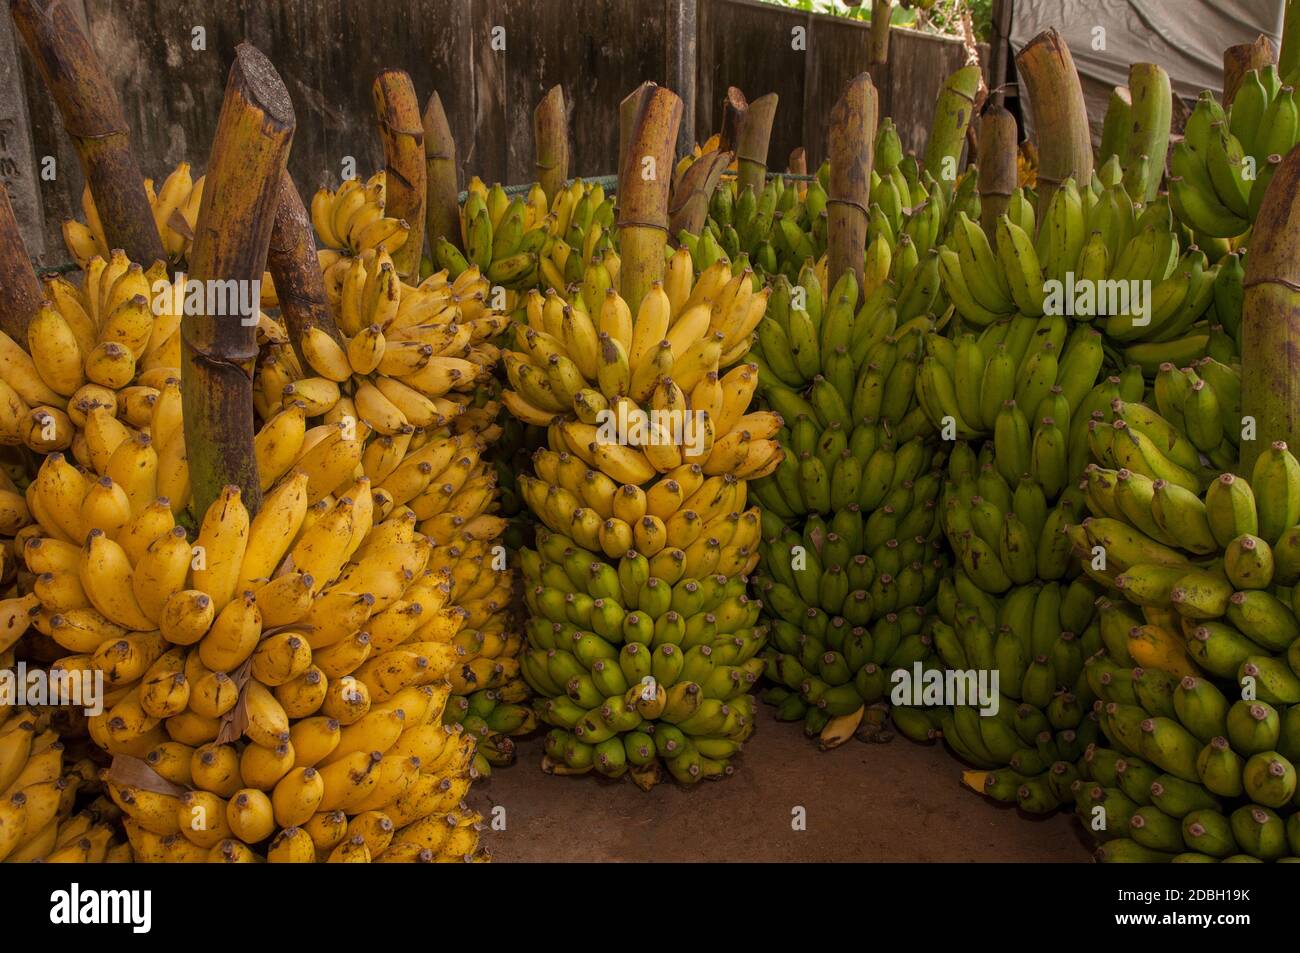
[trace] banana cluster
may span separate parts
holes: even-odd
[[[65,744],[51,722],[51,709],[14,708],[0,712],[0,861],[11,863],[119,863],[133,860],[130,845],[119,838],[121,811],[101,794],[74,814],[78,794],[95,791],[94,766],[88,758],[69,764]]]
[[[726,474],[748,480],[772,471],[780,461],[780,450],[772,438],[781,420],[772,413],[747,413],[758,378],[746,365],[726,370],[746,355],[768,299],[769,289],[755,291],[752,271],[735,273],[724,259],[695,279],[688,252],[679,249],[668,264],[667,277],[647,293],[635,316],[610,284],[593,281],[599,270],[589,267],[581,287],[567,302],[557,293],[529,293],[525,306],[527,321],[515,327],[517,350],[505,352],[503,363],[512,389],[502,394],[506,408],[525,423],[548,427],[550,448],[571,453],[618,483],[640,486],[683,466],[699,465],[706,476]]]
[[[194,235],[204,187],[204,177],[192,179],[190,163],[182,162],[167,177],[160,188],[156,190],[152,179],[144,179],[144,186],[167,259],[172,263],[187,259]],[[87,185],[82,194],[82,207],[85,223],[72,219],[63,222],[62,231],[66,248],[80,267],[86,270],[92,258],[110,259],[111,253],[90,189]]]
[[[823,748],[834,747],[851,737],[874,706],[890,691],[889,672],[931,658],[927,605],[932,603],[947,567],[935,538],[934,502],[940,489],[937,475],[931,473],[903,482],[887,501],[868,514],[853,503],[826,519],[815,513],[805,519],[800,533],[788,528],[770,511],[764,511],[763,575],[756,576],[756,588],[771,616],[772,644],[765,654],[766,673],[776,687],[764,695],[781,720],[803,719],[806,734],[819,737]]]
[[[1110,341],[1128,346],[1127,360],[1132,363],[1148,363],[1148,350],[1188,348],[1187,360],[1205,354],[1206,335],[1192,332],[1213,302],[1218,265],[1210,265],[1204,253],[1192,245],[1183,250],[1166,201],[1136,206],[1123,184],[1118,160],[1113,157],[1082,191],[1069,179],[1058,189],[1037,232],[1027,207],[1015,219],[1016,202],[999,222],[992,240],[971,218],[959,213],[939,257],[944,290],[966,323],[981,328],[1014,314],[1037,317],[1048,311],[1080,321],[1095,321]],[[1140,289],[1149,289],[1145,310],[1139,309],[1134,294],[1148,294]],[[1059,283],[1055,293],[1048,282]]]
[[[965,775],[965,784],[997,800],[1012,803],[1031,814],[1045,814],[1072,800],[1071,787],[1086,749],[1102,739],[1100,724],[1091,711],[1096,695],[1084,675],[1085,663],[1103,647],[1094,605],[1099,589],[1084,577],[1016,586],[997,600],[974,584],[962,571],[941,585],[937,619],[931,629],[936,652],[949,670],[997,673],[999,696],[996,711],[982,713],[978,704],[957,704],[937,714],[942,738],[958,756],[978,769]],[[926,724],[911,711],[903,721],[895,711],[894,722],[911,737]],[[926,717],[933,723],[936,712],[926,709]]]
[[[697,271],[702,271],[722,257],[751,266],[762,276],[786,275],[789,280],[795,280],[801,267],[810,259],[815,262],[825,254],[827,237],[825,208],[827,196],[822,182],[816,178],[802,190],[780,176],[771,177],[757,196],[748,186],[742,193],[735,178],[721,181],[709,201],[709,215],[698,237],[683,230],[677,237],[681,246],[690,251]]]
[[[401,281],[385,248],[340,260],[325,271],[326,293],[337,327],[337,336],[320,327],[309,327],[297,342],[303,361],[286,345],[262,351],[253,394],[258,413],[267,421],[281,408],[302,401],[306,417],[324,417],[327,423],[352,418],[380,434],[401,439],[415,428],[435,427],[459,414],[471,402],[473,389],[490,373],[499,353],[489,341],[505,328],[509,319],[489,305],[489,285],[475,267],[450,280],[445,272],[436,273],[414,288]]]
[[[166,380],[179,374],[181,304],[184,300],[184,276],[169,279],[161,261],[146,271],[116,250],[108,260],[96,256],[88,261],[81,288],[59,276],[46,276],[44,285],[48,298],[29,324],[26,342],[17,342],[0,332],[0,441],[42,454],[69,449],[82,463],[103,462],[103,447],[91,448],[87,434],[93,419],[102,419],[104,429],[129,435],[149,427]],[[153,287],[162,280],[170,287],[166,296],[156,294]]]
[[[517,291],[543,283],[546,287],[561,288],[581,279],[586,265],[594,257],[610,254],[612,263],[618,260],[612,253],[611,238],[614,221],[614,202],[605,195],[602,187],[575,179],[555,196],[549,208],[542,188],[535,182],[526,195],[511,199],[498,183],[489,189],[479,178],[472,178],[460,214],[462,251],[445,238],[438,239],[433,249],[434,261],[454,278],[471,266],[476,266],[491,283]]]
[[[910,331],[924,332],[934,327],[933,310],[939,289],[933,256],[911,268],[902,278],[901,292],[890,277],[891,259],[885,256],[882,271],[872,272],[869,265],[865,278],[871,289],[861,298],[855,275],[847,271],[830,290],[825,290],[825,268],[804,267],[794,285],[781,276],[773,283],[766,319],[758,325],[756,340],[747,358],[759,365],[765,396],[789,420],[814,409],[808,405],[829,400],[834,407],[823,407],[818,414],[840,419],[839,404],[849,412],[841,421],[846,430],[863,416],[854,409],[855,403],[873,407],[879,402],[910,402],[917,360],[908,356],[921,335],[909,339]],[[919,432],[926,429],[920,409],[908,424],[896,407],[890,419],[905,430]],[[876,373],[892,379],[869,381],[864,373],[874,363]],[[903,256],[892,257],[893,268],[903,266]],[[888,399],[879,394],[883,384]]]
[[[260,843],[271,860],[461,859],[475,854],[477,816],[458,806],[473,777],[474,737],[440,721],[454,674],[468,655],[454,640],[486,611],[472,601],[482,584],[458,581],[452,569],[475,545],[471,520],[439,524],[442,548],[416,529],[418,516],[362,476],[317,497],[307,471],[294,471],[275,484],[252,519],[230,486],[205,514],[194,540],[174,522],[166,501],[112,507],[99,498],[124,495],[111,481],[91,483],[57,453],[47,457],[35,483],[48,521],[23,544],[28,568],[36,576],[31,624],[67,653],[52,669],[102,674],[106,690],[104,713],[87,719],[90,737],[104,750],[128,760],[103,776],[139,860],[249,860]],[[458,588],[480,615],[454,602]]]
[[[1110,861],[1244,859],[1273,860],[1300,854],[1300,816],[1294,812],[1295,764],[1300,757],[1300,708],[1300,656],[1296,652],[1297,613],[1293,585],[1300,580],[1300,564],[1293,555],[1300,533],[1300,466],[1284,444],[1274,444],[1259,457],[1249,480],[1229,472],[1207,481],[1177,481],[1178,473],[1155,477],[1128,470],[1089,469],[1087,497],[1093,516],[1069,531],[1084,570],[1111,594],[1100,603],[1100,631],[1105,651],[1086,665],[1102,730],[1114,750],[1096,750],[1075,799],[1081,813],[1091,816],[1102,806],[1108,822],[1099,833],[1101,859]]]
[[[384,248],[391,254],[404,247],[411,228],[405,220],[385,216],[386,186],[386,171],[381,169],[364,181],[356,177],[345,180],[335,191],[322,187],[314,195],[310,204],[310,215],[314,229],[324,249],[336,251],[343,257],[352,258]]]
[[[1183,139],[1170,151],[1168,188],[1170,202],[1178,218],[1201,235],[1233,239],[1247,232],[1256,217],[1269,184],[1279,163],[1300,140],[1300,109],[1291,86],[1283,84],[1273,63],[1260,70],[1247,71],[1229,110],[1225,110],[1211,91],[1203,91],[1186,123]]]
[[[661,779],[663,769],[683,784],[729,776],[734,770],[731,760],[755,728],[752,692],[765,667],[759,656],[767,631],[758,622],[761,604],[746,595],[746,576],[711,573],[690,577],[681,559],[648,558],[631,550],[615,565],[566,536],[541,529],[537,549],[521,553],[526,603],[532,615],[528,623],[529,648],[520,658],[523,675],[540,697],[536,704],[539,719],[553,728],[546,736],[547,769],[564,775],[595,771],[612,779],[628,775],[647,790]]]

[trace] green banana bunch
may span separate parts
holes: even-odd
[[[1201,234],[1232,239],[1247,232],[1256,217],[1269,181],[1280,160],[1300,141],[1300,108],[1291,87],[1280,84],[1275,65],[1247,72],[1230,109],[1226,111],[1209,90],[1201,93],[1187,122],[1183,140],[1170,154],[1169,198],[1179,219]]]
[[[568,775],[594,771],[613,779],[627,774],[647,790],[666,772],[682,783],[726,777],[735,771],[732,760],[755,728],[753,691],[766,665],[761,653],[767,640],[767,627],[759,624],[760,602],[748,598],[746,576],[707,575],[698,579],[683,576],[683,560],[666,556],[650,560],[632,551],[615,565],[561,534],[538,529],[537,548],[521,551],[526,603],[531,616],[526,626],[527,648],[520,656],[521,672],[535,693],[535,717],[552,728],[546,737],[547,769]]]
[[[787,181],[782,176],[772,176],[757,195],[748,187],[740,193],[737,179],[723,179],[710,198],[708,218],[698,237],[682,231],[678,236],[679,244],[691,251],[697,271],[701,271],[723,254],[734,262],[743,255],[759,275],[766,276],[784,275],[793,281],[806,260],[818,260],[826,250],[826,192],[820,177],[806,184]]]

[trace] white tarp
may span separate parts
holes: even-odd
[[[1251,42],[1262,32],[1278,44],[1282,22],[1283,0],[1013,0],[1011,42],[1016,53],[1040,32],[1054,26],[1067,41],[1081,79],[1095,138],[1113,86],[1126,85],[1130,63],[1154,62],[1169,72],[1174,94],[1192,101],[1203,88],[1222,92],[1222,53],[1228,46]]]

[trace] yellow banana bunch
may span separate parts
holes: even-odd
[[[25,342],[0,334],[0,443],[22,445],[38,453],[70,450],[79,463],[102,474],[113,449],[126,437],[147,433],[166,380],[179,377],[180,349],[179,329],[184,299],[184,275],[169,280],[161,261],[146,271],[117,250],[108,260],[95,256],[88,261],[80,288],[59,275],[44,278],[47,299],[29,325]]]
[[[203,194],[204,176],[193,180],[189,162],[180,162],[157,189],[152,179],[145,178],[144,186],[168,260],[174,262],[188,258]],[[84,269],[93,257],[108,259],[111,253],[90,189],[83,189],[82,206],[85,223],[70,218],[61,226],[66,247],[78,265]]]
[[[117,841],[114,823],[120,811],[100,797],[74,816],[72,811],[79,791],[94,775],[89,761],[68,763],[59,731],[52,727],[50,708],[17,707],[0,713],[0,860],[8,863],[55,862],[96,863],[130,861],[130,850]]]
[[[411,227],[406,221],[385,216],[386,172],[381,169],[364,181],[358,178],[346,180],[335,191],[322,187],[311,199],[310,212],[313,226],[323,246],[351,257],[383,248],[394,253],[405,244]]]
[[[309,329],[298,343],[305,366],[290,349],[281,347],[263,356],[254,393],[258,411],[265,420],[301,400],[307,417],[323,416],[330,422],[351,418],[377,433],[394,437],[408,428],[432,428],[462,412],[470,395],[495,362],[498,353],[490,341],[504,329],[508,319],[489,302],[490,286],[473,268],[452,281],[441,271],[414,287],[401,282],[386,250],[382,249],[339,260],[325,272],[327,295],[336,320],[338,337],[319,327]]]
[[[755,292],[750,271],[733,277],[725,262],[719,262],[695,279],[688,251],[679,250],[670,261],[665,281],[647,295],[634,318],[598,264],[588,269],[581,290],[567,301],[554,291],[529,293],[525,309],[527,321],[515,326],[516,350],[505,352],[504,363],[511,389],[502,394],[506,407],[525,423],[548,427],[551,449],[572,454],[619,484],[641,485],[686,465],[698,465],[706,476],[726,474],[747,480],[773,471],[781,458],[774,436],[781,425],[778,414],[746,414],[752,390],[741,381],[752,374],[746,365],[727,371],[748,352],[753,331],[763,314],[770,289]]]
[[[163,500],[151,500],[134,513],[125,491],[108,477],[93,483],[58,454],[49,455],[29,494],[43,523],[24,540],[24,556],[37,581],[33,595],[0,606],[0,610],[27,619],[66,654],[54,668],[103,676],[105,711],[86,719],[90,738],[111,754],[140,759],[153,773],[108,771],[103,777],[138,861],[253,860],[253,847],[270,838],[270,861],[380,860],[403,831],[434,818],[456,835],[429,847],[436,859],[478,859],[477,828],[460,805],[475,773],[472,734],[441,720],[454,679],[465,679],[462,628],[470,622],[504,671],[510,666],[503,627],[493,625],[492,612],[508,602],[509,573],[469,573],[492,555],[490,541],[499,532],[473,432],[443,432],[420,446],[439,481],[429,503],[419,494],[401,505],[363,475],[359,439],[327,424],[291,471],[270,488],[252,519],[230,486],[205,514],[192,540]],[[448,542],[439,558],[422,525]]]

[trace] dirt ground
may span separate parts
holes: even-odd
[[[761,706],[763,723],[746,747],[734,776],[722,782],[704,782],[689,790],[668,782],[645,794],[628,780],[612,782],[596,777],[551,777],[540,772],[541,736],[520,744],[518,762],[473,788],[470,801],[488,818],[494,805],[504,807],[505,830],[483,834],[496,861],[768,861],[779,862],[894,861],[898,862],[989,861],[1030,863],[1087,861],[1090,854],[1069,814],[1035,819],[982,797],[960,785],[961,765],[939,746],[920,746],[900,737],[885,745],[852,741],[828,753],[819,752],[797,726],[775,723],[767,706]],[[807,830],[792,830],[795,809],[803,807]]]

